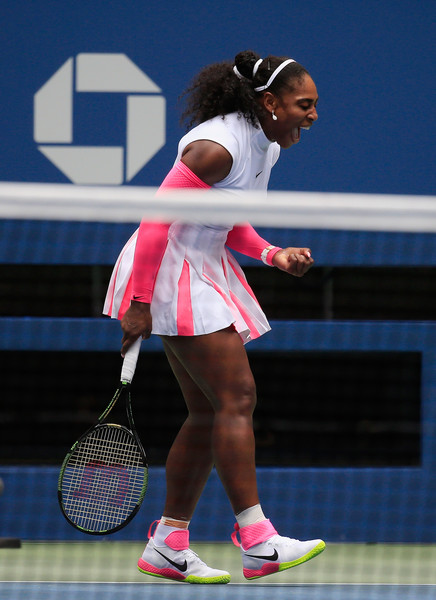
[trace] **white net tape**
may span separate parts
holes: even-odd
[[[214,190],[202,191],[193,190],[168,192],[163,196],[156,197],[156,188],[133,186],[80,186],[69,184],[0,183],[0,219],[37,219],[114,222],[138,222],[143,218],[169,221],[176,219],[193,220],[219,224],[234,223],[249,221],[253,226],[377,231],[436,232],[436,196],[423,196],[360,194],[312,192],[285,192],[271,191],[267,195],[255,191],[233,194]]]

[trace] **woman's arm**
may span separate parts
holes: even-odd
[[[251,225],[247,223],[245,224],[235,225],[228,235],[226,245],[236,251],[256,259],[261,260],[266,264],[272,266],[272,260],[274,256],[281,248],[271,245],[259,235]]]
[[[132,275],[132,293],[130,306],[121,320],[121,326],[123,331],[122,346],[121,352],[123,356],[127,350],[140,335],[145,339],[151,336],[152,322],[150,308],[156,276],[166,247],[169,224],[142,221],[139,229],[135,252]],[[188,146],[181,161],[174,166],[164,180],[158,191],[158,195],[163,195],[168,189],[199,188],[206,189],[210,188],[211,184],[201,179],[199,173],[206,174],[206,178],[211,181],[217,178],[221,178],[229,159],[231,169],[231,158],[227,151],[221,146],[212,142],[199,141],[193,143]],[[198,166],[193,170],[187,165],[198,162]]]
[[[256,232],[250,224],[236,225],[229,233],[227,239],[227,245],[231,248],[248,256],[261,260],[266,264],[276,267],[292,275],[301,277],[307,272],[314,262],[309,248],[299,248],[289,247],[284,249],[271,245]]]

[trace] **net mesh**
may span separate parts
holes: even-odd
[[[323,538],[328,547],[320,557],[296,568],[248,585],[242,575],[240,551],[229,542],[235,520],[216,472],[212,472],[190,526],[192,547],[208,565],[231,572],[233,583],[207,594],[219,598],[264,598],[270,588],[277,597],[354,599],[389,598],[435,598],[436,522],[436,322],[436,198],[271,192],[268,196],[176,193],[156,199],[154,189],[1,183],[0,188],[0,284],[1,288],[0,347],[3,369],[3,400],[0,410],[0,476],[4,486],[0,502],[0,579],[4,598],[98,598],[122,595],[129,600],[157,593],[163,598],[204,597],[204,591],[151,580],[136,571],[136,562],[143,551],[150,523],[161,516],[165,492],[165,460],[170,445],[186,416],[183,400],[156,336],[144,342],[132,390],[135,421],[150,463],[150,482],[142,508],[126,528],[102,539],[79,532],[63,520],[55,494],[62,460],[72,443],[98,419],[117,383],[121,365],[119,324],[100,315],[114,259],[143,216],[159,220],[182,219],[218,223],[250,221],[264,238],[277,246],[310,246],[316,264],[303,279],[292,278],[242,255],[236,255],[271,323],[272,331],[246,346],[257,385],[258,399],[254,422],[257,449],[258,479],[262,508],[280,534],[302,539]],[[110,481],[105,469],[92,469],[92,481]],[[82,485],[70,481],[75,503]],[[119,456],[104,462],[119,465]],[[124,473],[119,471],[116,496]]]

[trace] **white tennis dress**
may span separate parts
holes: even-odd
[[[211,333],[233,325],[245,343],[258,337],[270,329],[268,322],[237,261],[225,246],[228,233],[234,225],[219,226],[201,223],[185,223],[176,220],[169,228],[167,245],[156,278],[151,307],[153,334],[162,335],[199,335]],[[184,148],[192,141],[206,139],[218,143],[228,150],[233,160],[232,167],[228,176],[213,187],[224,189],[234,192],[253,189],[266,191],[271,170],[279,155],[279,146],[269,141],[261,128],[257,129],[235,112],[224,117],[218,116],[197,126],[180,140],[176,164],[180,159]],[[132,268],[137,236],[136,231],[121,252],[115,265],[109,285],[103,312],[113,318],[121,318],[130,304]]]

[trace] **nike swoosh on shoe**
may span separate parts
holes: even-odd
[[[178,563],[170,559],[170,558],[166,556],[155,548],[153,549],[172,565],[176,568],[183,572],[187,571],[187,563],[186,559],[183,563]]]
[[[278,558],[278,553],[276,549],[275,549],[273,554],[269,556],[262,555],[258,555],[244,554],[247,556],[259,559],[265,560],[276,561]]]

